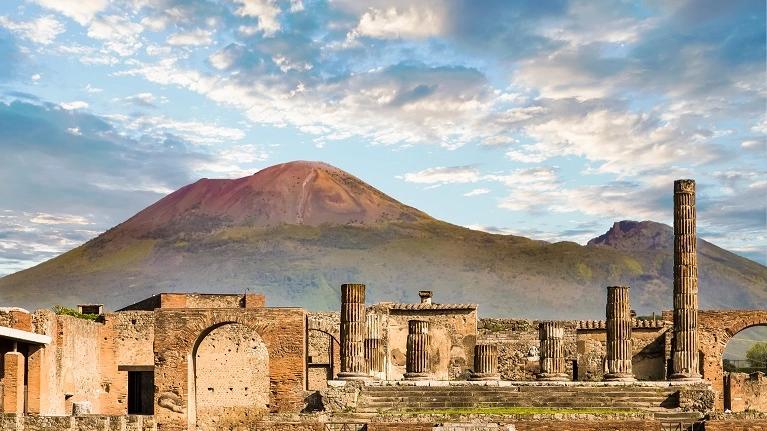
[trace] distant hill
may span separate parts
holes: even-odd
[[[482,316],[603,319],[607,285],[630,285],[632,305],[641,315],[672,308],[672,228],[653,222],[618,222],[605,234],[583,246],[571,242],[549,243],[516,236],[489,234],[449,224],[399,202],[344,171],[320,162],[293,162],[267,168],[251,176],[234,180],[201,180],[177,190],[121,224],[77,248],[34,267],[0,279],[0,303],[35,308],[91,302],[104,303],[111,311],[159,292],[259,292],[265,294],[269,306],[301,306],[314,311],[339,308],[339,285],[348,282],[366,282],[368,303],[383,301],[418,301],[417,290],[434,290],[436,302],[477,302]],[[699,239],[700,308],[767,308],[767,268]]]

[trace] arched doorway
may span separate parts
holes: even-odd
[[[190,399],[193,398],[194,414],[190,423],[195,423],[199,429],[207,430],[224,429],[237,426],[241,427],[259,419],[269,408],[269,355],[266,347],[260,336],[254,329],[239,323],[225,323],[214,327],[201,334],[192,352],[193,384],[190,388]]]
[[[763,392],[767,392],[767,382],[763,373],[767,372],[767,363],[760,361],[748,360],[747,355],[749,350],[757,343],[767,343],[767,325],[757,325],[745,329],[737,333],[728,341],[723,354],[724,382],[724,408],[734,412],[739,412],[748,410],[767,411],[767,394],[762,395]]]
[[[715,408],[722,411],[725,407],[725,386],[724,355],[725,349],[731,339],[740,332],[752,327],[767,325],[767,310],[700,310],[698,314],[699,336],[699,346],[702,358],[701,362],[703,378],[712,384],[712,389],[719,394],[715,402]],[[763,391],[767,394],[767,390]]]
[[[308,337],[307,361],[308,375],[307,390],[319,390],[327,387],[327,381],[331,379],[340,372],[340,342],[334,337],[330,333],[316,329],[310,329],[307,331]]]

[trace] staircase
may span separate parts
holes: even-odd
[[[408,412],[465,408],[480,409],[511,407],[538,407],[563,409],[618,410],[632,410],[660,412],[674,411],[679,407],[678,389],[667,387],[627,386],[528,386],[523,385],[506,387],[494,386],[465,385],[428,387],[418,386],[365,386],[361,392],[357,412],[382,412],[387,411]]]

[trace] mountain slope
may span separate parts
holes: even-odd
[[[436,302],[476,302],[483,316],[603,319],[607,285],[624,284],[632,286],[632,306],[642,315],[671,308],[673,260],[668,226],[650,222],[619,222],[608,233],[584,246],[568,242],[551,244],[520,237],[489,234],[448,224],[402,204],[336,167],[317,162],[293,162],[266,169],[252,176],[235,180],[201,180],[174,192],[123,223],[79,247],[35,267],[0,279],[0,303],[31,308],[99,301],[114,310],[159,292],[264,292],[269,306],[302,306],[311,310],[338,309],[340,283],[366,282],[368,302],[389,301],[417,301],[417,290],[434,290]],[[700,308],[767,308],[767,268],[699,240]]]

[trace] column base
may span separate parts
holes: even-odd
[[[569,375],[565,373],[536,373],[536,379],[540,381],[569,381],[570,379]]]
[[[370,376],[364,373],[348,372],[340,372],[337,376],[338,381],[339,380],[361,380],[365,381],[371,379]]]
[[[500,380],[500,375],[497,373],[471,373],[469,379],[467,380],[474,381],[495,381]]]
[[[675,373],[670,376],[668,380],[679,381],[687,381],[691,382],[698,381],[702,381],[702,375],[695,373]]]
[[[633,374],[617,373],[608,373],[603,376],[603,381],[610,382],[610,381],[617,382],[632,382],[637,381]]]
[[[412,372],[410,373],[405,373],[403,377],[404,377],[405,380],[431,380],[431,374],[429,373],[420,373]]]

